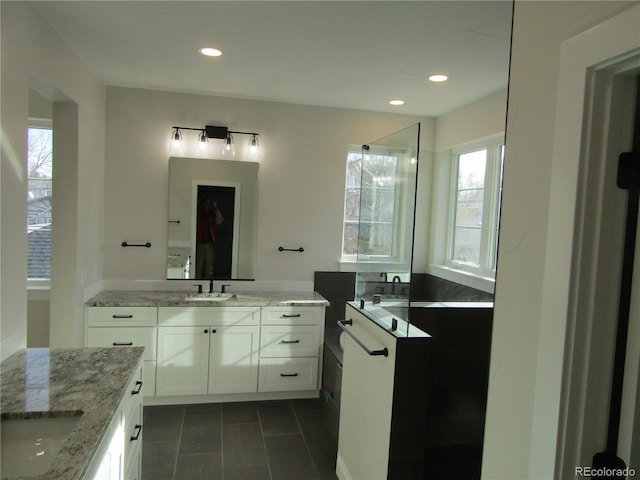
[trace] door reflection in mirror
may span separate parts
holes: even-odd
[[[233,243],[233,222],[235,214],[235,187],[230,187],[203,185],[198,185],[197,190],[198,205],[196,215],[196,257],[195,261],[196,271],[196,278],[231,278]]]

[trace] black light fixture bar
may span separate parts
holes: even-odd
[[[198,128],[175,126],[171,127],[175,130],[184,130],[197,131],[204,132],[208,138],[222,139],[226,139],[229,134],[242,134],[247,135],[258,136],[259,134],[255,132],[233,131],[229,130],[227,127],[206,125],[205,128]]]

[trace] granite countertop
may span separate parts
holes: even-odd
[[[73,415],[82,412],[80,417],[65,446],[57,455],[48,473],[31,478],[42,480],[70,480],[81,479],[89,465],[134,374],[144,351],[143,347],[113,348],[54,348],[21,349],[2,362],[0,367],[2,419]]]
[[[128,307],[143,306],[174,306],[211,307],[254,306],[258,307],[271,306],[328,306],[329,302],[317,292],[240,292],[234,293],[235,297],[221,302],[211,301],[187,301],[186,296],[194,293],[190,291],[128,291],[110,290],[103,291],[90,299],[84,304],[88,306],[111,307],[124,306]]]

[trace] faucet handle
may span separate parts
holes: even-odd
[[[198,288],[198,293],[203,293],[203,285],[201,284],[193,284],[193,286],[197,286]]]
[[[221,287],[221,293],[226,293],[226,287],[231,287],[231,285],[227,284],[223,284]]]

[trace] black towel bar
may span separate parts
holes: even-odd
[[[121,245],[123,247],[143,247],[150,248],[152,243],[148,242],[144,244],[130,244],[125,241],[123,241]]]
[[[298,252],[304,252],[304,248],[300,247],[296,249],[291,249],[281,246],[277,249],[281,252],[285,251]]]

